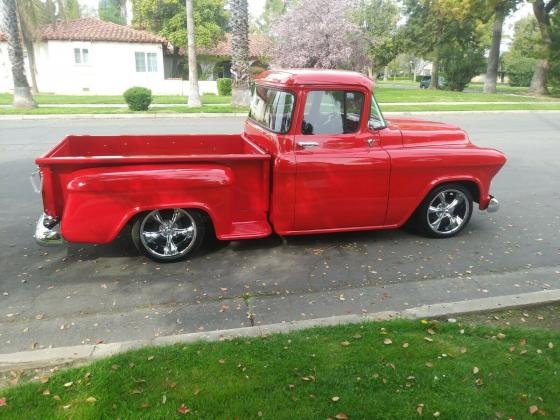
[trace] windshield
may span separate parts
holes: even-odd
[[[291,93],[262,86],[254,85],[249,114],[249,119],[269,130],[276,133],[287,133],[291,127],[295,98]]]
[[[377,103],[373,94],[372,93],[371,99],[371,103],[369,119],[369,125],[377,129],[386,127],[386,124],[382,114]]]

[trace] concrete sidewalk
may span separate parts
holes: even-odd
[[[459,314],[489,310],[549,303],[560,301],[560,267],[549,267],[506,273],[420,281],[369,287],[343,289],[312,293],[290,293],[285,295],[257,296],[244,299],[209,301],[198,305],[175,303],[173,317],[185,315],[205,323],[207,328],[203,331],[152,337],[142,335],[142,331],[123,333],[116,336],[128,338],[123,342],[116,341],[97,344],[73,345],[4,354],[0,354],[0,370],[36,367],[79,361],[88,361],[138,347],[204,340],[218,340],[231,337],[251,336],[326,325],[384,319],[395,317],[417,318],[450,317]],[[231,318],[224,322],[223,305],[238,305],[242,312],[246,311],[245,323],[240,316],[233,324]],[[46,335],[55,334],[62,319],[53,318],[41,321]],[[25,328],[25,323],[18,322],[13,325],[3,324],[4,338]],[[123,317],[137,317],[141,323],[145,313],[138,310],[128,314],[110,314],[117,319]],[[81,320],[85,324],[100,320],[99,315],[89,316],[82,313]]]
[[[451,101],[411,102],[379,102],[379,106],[415,106],[420,105],[425,106],[442,105],[451,106],[474,105],[516,105],[520,104],[527,105],[560,104],[560,100],[549,99],[551,100],[529,101]],[[49,108],[127,108],[127,103],[109,104],[40,104],[40,107]],[[186,103],[179,103],[163,104],[159,103],[150,105],[151,108],[167,108],[184,107],[188,104]],[[204,104],[208,106],[224,107],[232,105],[229,103],[218,103],[214,104]],[[0,108],[11,108],[13,105],[5,104],[0,104]]]

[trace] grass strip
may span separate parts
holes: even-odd
[[[98,361],[88,366],[61,371],[50,377],[0,391],[0,418],[173,418],[188,414],[203,418],[267,418],[282,419],[305,418],[415,418],[420,416],[464,419],[503,418],[528,418],[532,414],[560,418],[558,399],[560,392],[560,332],[539,329],[503,328],[457,323],[396,320],[392,321],[310,329],[282,335],[218,342],[141,349]]]

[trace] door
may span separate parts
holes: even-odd
[[[294,227],[296,231],[309,231],[384,226],[387,203],[390,164],[388,155],[379,145],[379,137],[377,133],[368,129],[365,108],[366,92],[337,90],[316,90],[307,92],[303,119],[300,132],[295,137],[296,179]]]

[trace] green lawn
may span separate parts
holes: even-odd
[[[58,104],[126,104],[122,96],[86,95],[66,95],[40,94],[34,97],[39,105]],[[153,103],[158,104],[185,104],[187,100],[187,96],[159,95],[153,96]],[[206,95],[202,95],[202,100],[204,104],[229,104],[231,101],[231,96]],[[7,93],[0,93],[0,105],[10,105],[12,102],[12,95]]]
[[[241,107],[236,107],[229,105],[216,105],[204,105],[203,107],[191,108],[185,106],[163,107],[153,108],[145,112],[137,112],[131,111],[126,107],[104,107],[88,108],[77,106],[70,108],[54,108],[47,105],[32,109],[0,108],[0,115],[48,115],[59,114],[63,115],[80,114],[137,114],[178,113],[243,113],[247,112],[247,108]]]
[[[543,101],[541,102],[554,101],[560,103],[559,98],[544,98],[540,97],[526,96],[519,94],[510,94],[500,93],[491,95],[478,92],[456,92],[441,90],[437,90],[421,89],[417,88],[413,89],[407,89],[378,85],[375,89],[375,95],[378,101],[382,103],[399,102],[526,102]]]
[[[399,419],[436,416],[447,419],[529,418],[532,411],[537,416],[560,418],[560,333],[556,331],[485,327],[458,323],[434,323],[398,320],[389,322],[310,329],[285,335],[228,341],[143,349],[96,362],[89,366],[59,372],[47,379],[0,390],[0,417],[17,419],[28,418],[172,418],[192,415],[202,418],[268,418],[272,419],[379,418]]]

